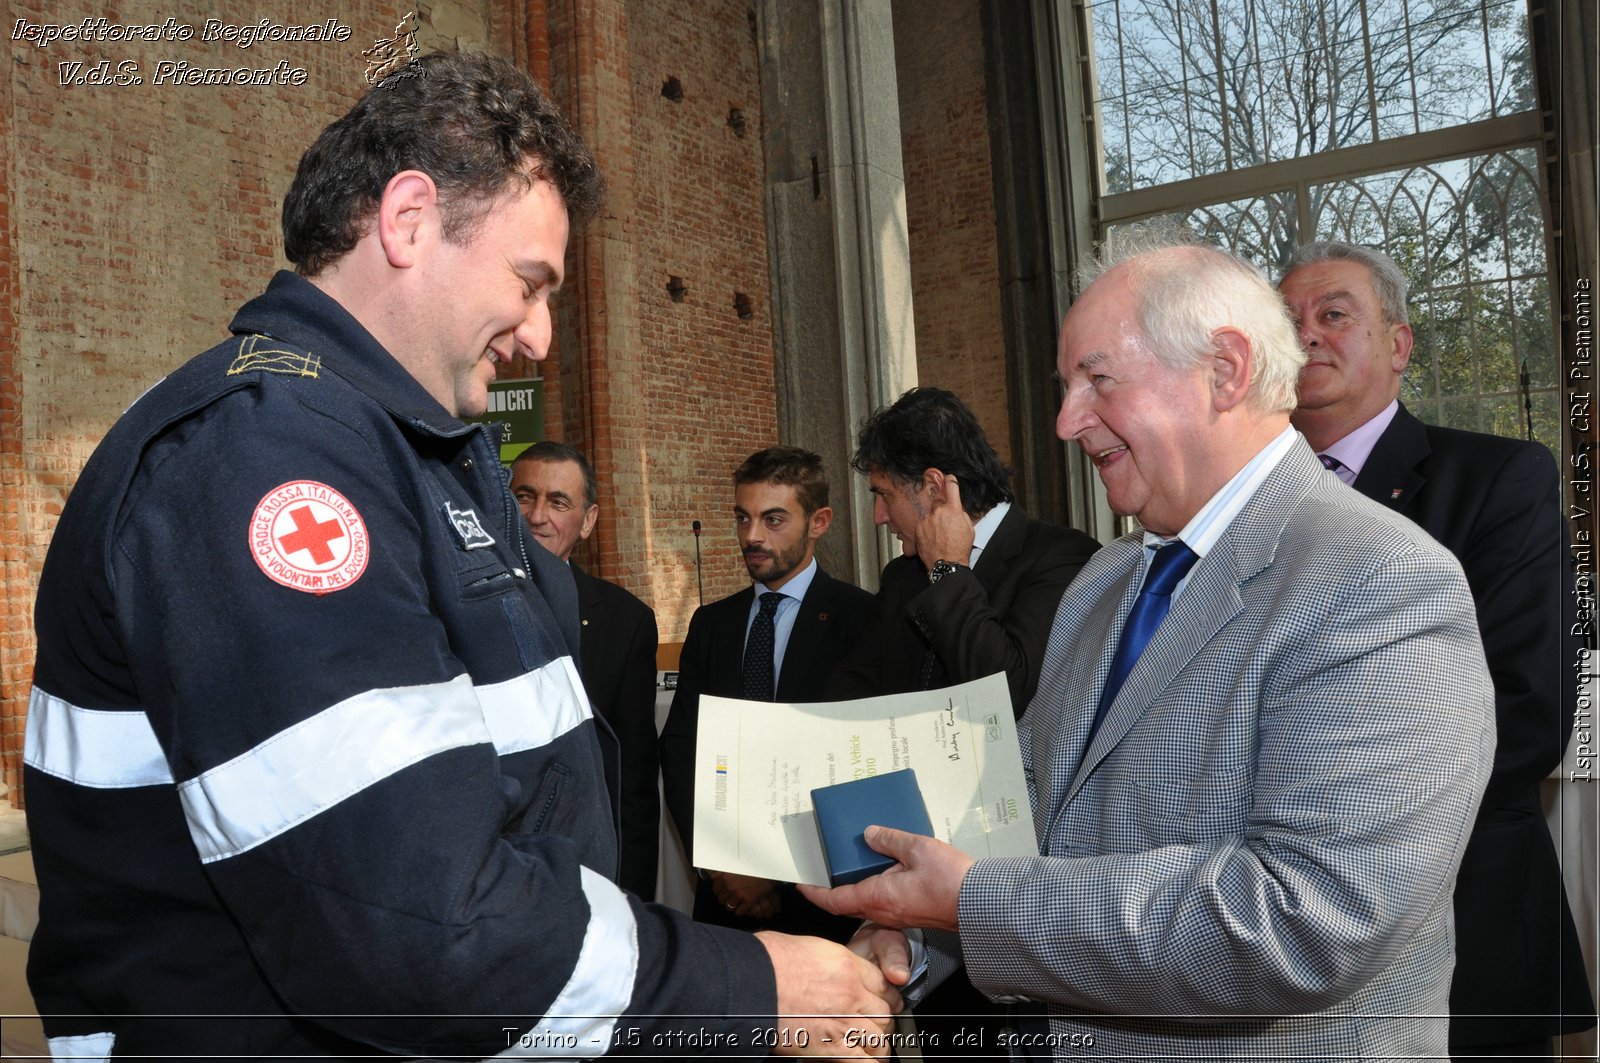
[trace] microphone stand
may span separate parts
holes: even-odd
[[[692,522],[692,531],[695,539],[696,565],[698,604],[703,606],[703,583],[701,571],[701,560],[700,539],[702,532],[702,523],[697,519]]]

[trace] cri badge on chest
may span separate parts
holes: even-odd
[[[371,554],[367,527],[355,507],[339,492],[320,482],[297,479],[278,486],[264,496],[252,515],[249,531],[249,549],[259,567],[270,579],[290,589],[321,595],[348,588],[362,576]]]

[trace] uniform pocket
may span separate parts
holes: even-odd
[[[542,775],[532,804],[524,821],[524,831],[531,833],[545,833],[564,820],[562,814],[565,795],[572,778],[572,772],[560,763],[551,763]]]

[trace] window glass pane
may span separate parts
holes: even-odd
[[[1098,110],[1106,127],[1104,189],[1113,193],[1347,147],[1532,109],[1534,101],[1523,0],[1101,0],[1089,7]]]
[[[1416,84],[1412,73],[1415,57],[1408,25],[1408,12],[1405,0],[1368,0],[1369,26],[1368,36],[1372,55],[1373,94],[1380,139],[1418,133]]]
[[[1391,32],[1405,41],[1396,40],[1390,52],[1398,57],[1402,50],[1408,52],[1416,102],[1418,131],[1427,131],[1493,116],[1486,66],[1483,16],[1478,3],[1461,0],[1411,1],[1407,20],[1394,25]]]
[[[1130,154],[1127,161],[1131,182],[1135,188],[1187,179],[1195,174],[1189,143],[1188,109],[1184,85],[1178,81],[1153,90],[1137,92],[1127,99],[1127,116]],[[1182,146],[1177,152],[1167,148],[1175,143]]]
[[[1408,368],[1402,377],[1400,397],[1417,416],[1426,421],[1437,421],[1438,369],[1435,352],[1441,340],[1439,333],[1441,329],[1449,330],[1449,307],[1438,307],[1436,299],[1425,297],[1411,299],[1410,319],[1413,330],[1413,347]],[[1442,326],[1440,319],[1441,310],[1444,316]]]
[[[1440,405],[1440,414],[1437,423],[1445,426],[1471,431],[1484,431],[1480,421],[1480,404],[1475,396],[1445,398]]]
[[[1494,157],[1486,167],[1486,172],[1502,186],[1508,230],[1510,269],[1513,275],[1532,275],[1545,276],[1547,272],[1547,258],[1543,210],[1537,182],[1533,172],[1537,164],[1537,154],[1530,148]]]
[[[1222,204],[1214,204],[1160,216],[1162,220],[1192,230],[1208,241],[1234,250],[1271,272],[1299,242],[1295,235],[1296,215],[1294,193],[1285,192]],[[1107,226],[1107,232],[1115,232],[1118,226]],[[1143,219],[1141,225],[1156,219]]]
[[[1559,373],[1548,281],[1543,275],[1516,280],[1512,283],[1514,310],[1516,316],[1517,346],[1520,357],[1527,362],[1530,387],[1537,389],[1556,389],[1559,385]]]
[[[1429,339],[1436,392],[1442,402],[1460,396],[1475,397],[1477,390],[1474,369],[1474,321],[1467,308],[1467,297],[1461,289],[1435,292],[1432,301],[1432,330]]]
[[[1501,0],[1486,6],[1484,16],[1489,80],[1494,115],[1505,115],[1533,109],[1537,104],[1532,72],[1526,5],[1519,0]]]
[[[1093,57],[1094,78],[1098,88],[1095,107],[1099,122],[1100,149],[1103,162],[1103,190],[1108,194],[1129,191],[1133,187],[1129,165],[1130,156],[1127,140],[1127,104],[1123,79],[1117,4],[1114,0],[1104,0],[1088,8],[1088,21]]]
[[[1496,396],[1485,398],[1479,406],[1479,427],[1475,430],[1510,436],[1521,436],[1525,430],[1525,416],[1520,398],[1514,396]]]
[[[1477,326],[1474,353],[1478,368],[1478,385],[1482,395],[1513,393],[1517,387],[1517,365],[1514,319],[1512,312],[1509,283],[1479,285],[1470,290],[1467,308]]]
[[[1559,445],[1556,441],[1560,440],[1562,428],[1562,415],[1561,396],[1555,391],[1536,392],[1532,397],[1533,403],[1533,438],[1545,443],[1555,453],[1560,454]],[[1517,434],[1526,439],[1525,429]]]

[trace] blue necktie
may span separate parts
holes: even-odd
[[[1196,562],[1198,556],[1181,540],[1172,540],[1157,550],[1143,584],[1125,623],[1089,734],[1091,742],[1132,668],[1169,609],[1173,590]]]
[[[774,694],[773,662],[775,643],[774,613],[785,595],[771,591],[760,594],[760,610],[752,622],[746,643],[742,665],[741,697],[747,700],[772,701]]]

